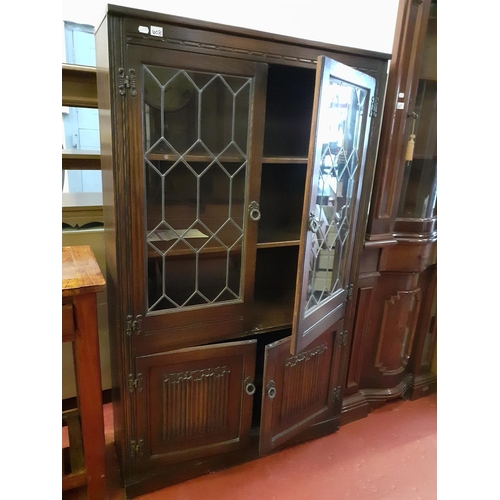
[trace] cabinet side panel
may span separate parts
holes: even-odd
[[[101,156],[101,168],[103,192],[103,210],[106,268],[106,283],[108,303],[108,325],[110,336],[110,357],[113,400],[114,438],[121,467],[123,472],[125,456],[125,419],[123,401],[124,388],[123,374],[127,371],[124,365],[124,358],[123,345],[119,335],[121,328],[122,309],[120,303],[116,235],[116,214],[115,189],[113,167],[114,160],[112,134],[112,124],[116,122],[113,118],[111,85],[110,76],[110,56],[109,25],[113,20],[106,17],[95,32],[98,101]]]
[[[359,382],[361,377],[364,360],[364,352],[366,339],[371,321],[371,312],[373,293],[376,286],[377,277],[369,277],[364,279],[359,279],[358,297],[356,311],[356,315],[354,323],[351,353],[349,360],[347,377],[345,391],[345,395],[352,394],[359,390]]]

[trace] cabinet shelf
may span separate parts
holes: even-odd
[[[198,252],[188,249],[171,250],[166,257],[170,260],[177,258],[186,258],[193,257],[197,252],[201,258],[206,257],[211,257],[209,258],[217,257],[217,255],[224,256],[228,254],[232,255],[236,255],[241,254],[241,246],[234,247],[230,249],[224,247],[219,245],[215,246],[206,246],[202,251]],[[153,259],[158,259],[163,258],[161,254],[150,248],[148,251],[148,258]]]
[[[257,243],[257,249],[292,247],[299,247],[300,241],[296,234],[281,235],[273,235],[273,239],[270,237],[264,241]],[[216,243],[212,243],[207,245],[200,254],[201,256],[211,254],[213,257],[216,254],[227,255],[228,248]],[[180,258],[194,255],[194,250],[183,248],[185,249],[172,250],[168,252],[168,258]],[[153,249],[148,249],[148,258],[159,258],[162,256]],[[230,254],[236,254],[241,253],[241,245],[233,246],[229,251]],[[169,242],[155,242],[161,244],[155,246],[171,246],[175,241],[173,240]],[[200,240],[200,245],[191,243],[197,250],[205,240]]]
[[[101,164],[100,160],[101,158],[100,151],[88,150],[66,150],[68,149],[62,151],[62,170],[101,170]]]
[[[413,156],[413,160],[422,160],[433,161],[437,161],[437,157],[436,155],[420,153],[415,153]]]
[[[291,300],[287,302],[281,301],[274,302],[268,299],[260,299],[256,298],[252,311],[252,324],[254,327],[250,333],[264,333],[291,327],[293,314],[293,301]]]
[[[216,237],[210,238],[208,234],[201,237],[190,237],[186,234],[183,242],[182,238],[174,237],[171,239],[153,239],[152,237],[148,239],[150,246],[148,250],[148,257],[160,258],[162,256],[151,247],[152,244],[162,253],[168,252],[167,259],[178,258],[193,257],[195,253],[199,253],[200,257],[209,256],[212,258],[218,255],[225,255],[229,252],[230,255],[236,255],[241,254],[242,248],[241,242],[237,243],[233,242],[234,236],[230,231],[222,229],[218,231]],[[186,230],[177,230],[180,232]]]
[[[215,160],[215,157],[208,155],[188,155],[180,156],[175,154],[155,153],[150,153],[145,156],[147,160],[154,161],[167,161],[174,162],[178,160],[182,157],[186,162],[191,163],[210,163]],[[225,163],[242,163],[242,156],[224,155],[217,158],[220,162]]]
[[[68,64],[62,64],[62,105],[67,106],[93,108],[98,108],[96,67],[74,65]]]
[[[267,156],[262,159],[264,164],[302,164],[307,165],[308,159],[307,157],[297,156]]]
[[[295,239],[291,238],[293,239],[289,239],[261,242],[257,243],[257,248],[275,248],[299,246],[300,242],[300,240],[299,239]]]

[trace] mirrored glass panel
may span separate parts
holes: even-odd
[[[153,66],[145,66],[144,71],[144,161],[146,184],[146,201],[148,268],[148,311],[173,310],[228,301],[240,300],[244,228],[245,193],[251,85],[251,78],[247,78]]]
[[[360,166],[360,143],[363,134],[362,125],[367,91],[330,76],[323,84],[318,120],[317,147],[321,154],[316,156],[316,162],[319,158],[320,165],[315,165],[314,184],[316,196],[315,213],[310,212],[309,227],[312,233],[311,246],[308,253],[309,259],[308,285],[306,299],[306,316],[345,286],[344,276],[346,255],[350,233],[352,213],[354,204],[353,197]]]

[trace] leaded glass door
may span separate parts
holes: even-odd
[[[244,301],[251,301],[256,239],[255,207],[258,203],[259,183],[252,174],[253,165],[259,165],[263,139],[254,129],[254,117],[258,109],[256,94],[265,75],[265,65],[191,54],[188,66],[183,55],[149,48],[131,47],[129,53],[134,69],[136,96],[128,96],[134,127],[141,131],[139,143],[131,158],[131,202],[139,209],[131,221],[131,258],[134,265],[133,300],[144,334],[172,332],[176,328],[202,330],[201,335],[214,340],[214,333],[222,337],[242,331]]]
[[[319,57],[318,65],[305,200],[304,205],[299,267],[294,315],[292,352],[298,352],[302,350],[344,315],[346,298],[350,282],[350,270],[357,217],[370,123],[369,111],[375,88],[375,81],[372,77],[325,57]]]

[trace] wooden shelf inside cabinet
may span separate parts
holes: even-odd
[[[84,150],[62,150],[62,170],[101,170],[100,151]]]
[[[242,163],[242,156],[235,156],[227,155],[216,157],[211,156],[207,155],[187,155],[181,156],[173,154],[161,153],[150,153],[146,155],[146,159],[153,161],[164,161],[175,162],[180,159],[181,159],[188,163],[210,163],[216,160],[222,163]]]
[[[265,248],[275,248],[299,246],[300,240],[292,237],[288,238],[284,238],[283,240],[276,241],[276,235],[274,235],[274,239],[272,242],[270,237],[268,241],[258,242],[256,247],[260,249]]]
[[[252,309],[252,323],[253,327],[252,332],[264,333],[270,331],[291,327],[293,315],[293,303],[292,299],[287,302],[284,300],[273,302],[268,299],[264,300],[255,299]]]
[[[62,64],[62,105],[67,106],[93,108],[98,108],[97,95],[97,86],[96,67],[74,65],[68,64]]]
[[[280,156],[267,156],[263,158],[263,163],[268,164],[303,164],[307,167],[308,157],[302,157],[292,156],[288,157]]]
[[[183,257],[193,257],[195,253],[199,253],[200,257],[215,254],[225,255],[230,254],[241,254],[242,247],[241,243],[235,242],[231,231],[227,227],[217,230],[214,235],[206,231],[206,234],[196,230],[197,236],[190,235],[191,230],[185,229],[152,231],[148,236],[149,249],[148,252],[148,257],[161,257],[161,254],[165,254],[168,258]],[[224,220],[218,222],[214,222],[214,227],[222,227]],[[242,227],[243,223],[241,219],[235,218],[234,221]]]
[[[240,255],[242,248],[240,244],[229,249],[217,244],[212,244],[204,247],[202,251],[199,250],[199,245],[195,246],[193,244],[194,249],[188,249],[170,250],[166,258],[168,260],[192,258],[198,253],[200,258],[210,258],[225,257],[228,255]],[[148,250],[148,259],[162,259],[162,254],[150,248]],[[161,251],[165,251],[162,247]]]

